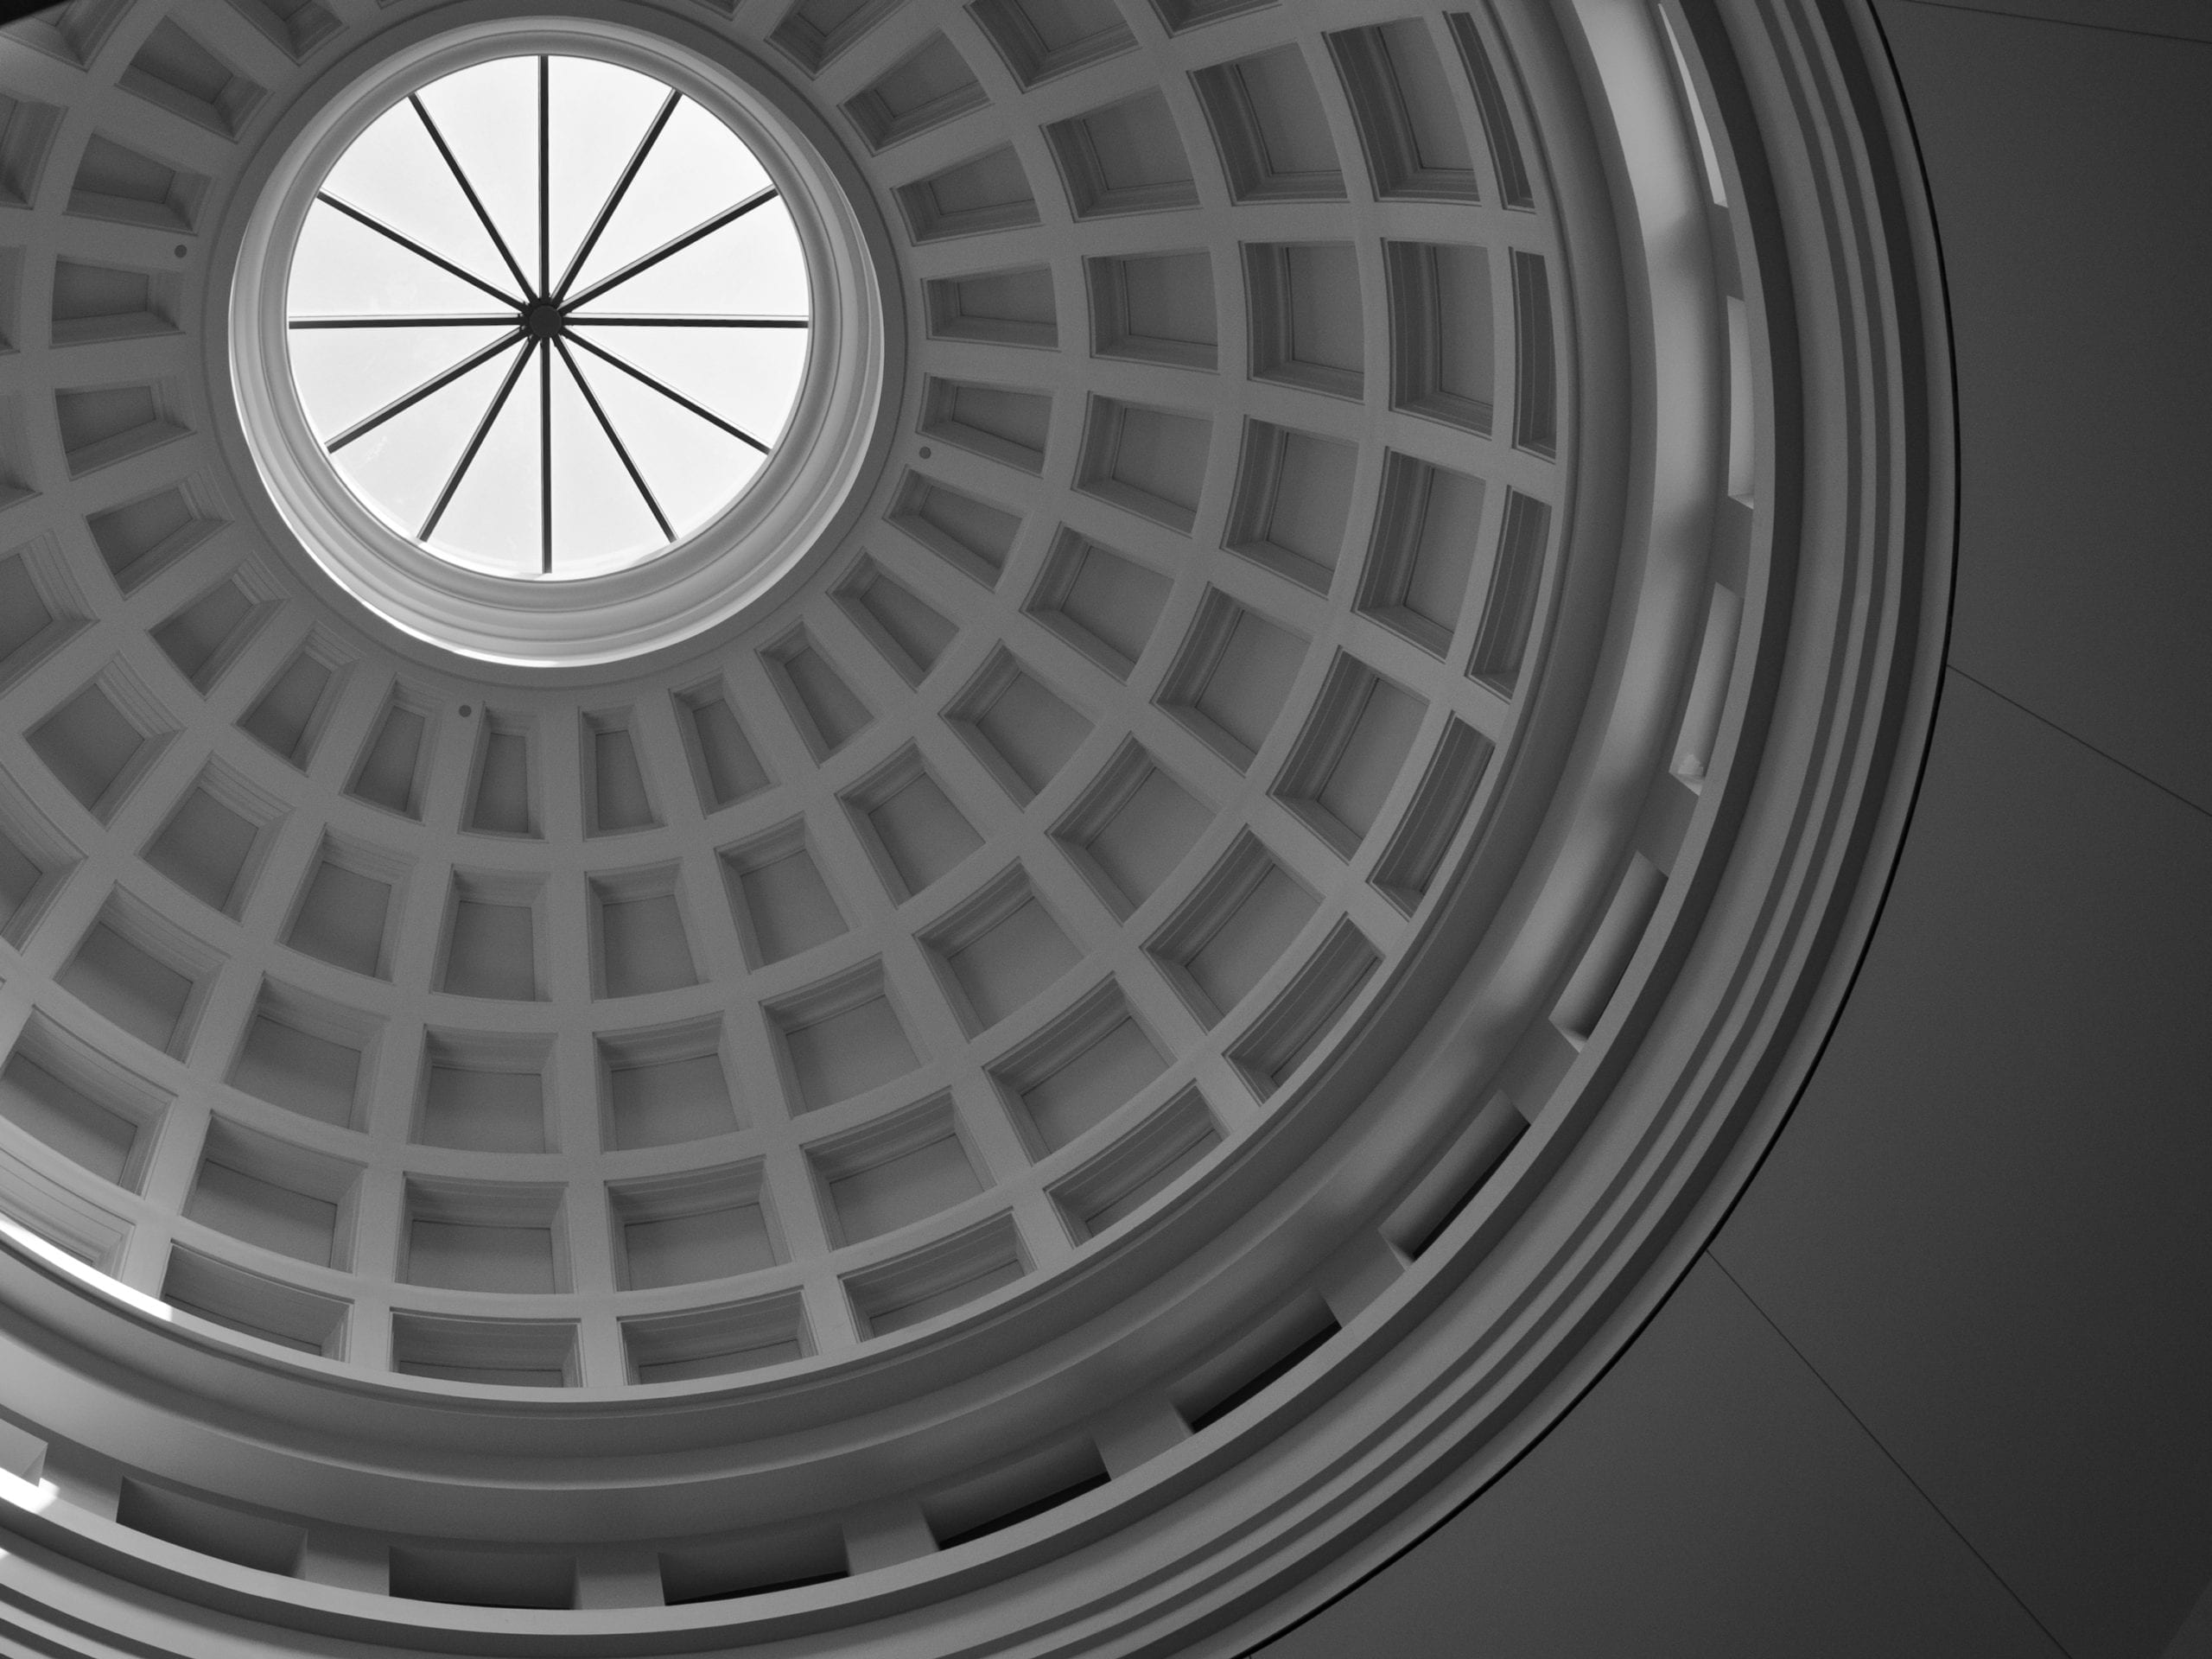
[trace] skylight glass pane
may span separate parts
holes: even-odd
[[[766,171],[733,132],[697,105],[686,99],[672,117],[578,277],[577,292],[768,186]]]
[[[325,181],[325,191],[395,229],[404,221],[404,233],[505,292],[512,292],[514,283],[490,237],[410,103],[404,102],[378,118],[343,156]],[[481,308],[492,297],[474,292],[468,308]]]
[[[357,493],[402,534],[415,537],[518,348],[500,354],[440,392],[340,450],[333,457],[340,473]]]
[[[505,320],[480,327],[296,331],[292,344],[294,374],[308,418],[321,429],[336,433],[438,376],[512,328]]]
[[[539,370],[534,359],[524,372],[431,537],[431,546],[454,561],[497,575],[527,575],[538,572],[542,559]]]

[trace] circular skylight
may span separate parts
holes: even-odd
[[[715,519],[753,482],[788,423],[805,375],[810,320],[807,262],[786,201],[755,154],[730,126],[694,99],[636,69],[588,57],[538,53],[483,60],[422,85],[372,121],[328,168],[301,224],[284,297],[291,377],[309,429],[352,493],[389,527],[450,564],[497,576],[539,581],[601,575],[652,559]]]

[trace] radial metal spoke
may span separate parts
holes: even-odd
[[[416,537],[426,543],[447,508],[526,365],[537,342],[528,342],[509,370],[493,401],[484,414]]]
[[[551,352],[546,342],[537,341],[541,404],[541,484],[542,574],[550,574],[553,563],[553,421],[551,405]]]
[[[601,358],[689,411],[735,437],[764,455],[769,453],[769,446],[677,391],[658,378],[591,342],[581,334],[572,336],[578,346]]]
[[[519,312],[524,307],[524,302],[359,210],[326,192],[318,192],[317,200],[328,205],[444,270],[500,301],[504,304]]]
[[[567,346],[566,340],[556,338],[555,342],[571,377],[665,538],[672,542],[675,538],[671,525]]]
[[[410,101],[428,133],[522,292],[529,293],[528,280],[418,94],[410,94]]]
[[[651,268],[778,196],[779,190],[772,184],[736,205],[712,217],[615,271],[563,303],[564,312],[588,303],[591,300]]]
[[[651,125],[644,135],[552,293],[556,301],[565,295],[589,257],[680,100],[680,94],[671,89]]]
[[[589,326],[631,327],[721,327],[765,329],[805,329],[810,326],[810,319],[805,317],[668,315],[570,315],[564,320],[570,329]]]
[[[345,429],[327,443],[327,451],[332,454],[429,397],[524,338],[524,331],[516,327],[448,369]]]
[[[550,56],[540,54],[538,60],[537,109],[537,149],[538,285],[532,297],[550,296]]]
[[[512,326],[513,319],[509,314],[461,315],[323,317],[288,319],[288,327],[296,329],[342,329],[384,327],[467,327]]]

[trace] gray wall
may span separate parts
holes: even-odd
[[[2045,1656],[2118,1659],[2212,1653],[2212,7],[2196,0],[1876,0],[1923,149],[1954,308],[1963,471],[1956,615],[1930,760],[1896,882],[1842,1020],[1807,1092],[1742,1204],[1656,1319],[1564,1422],[1491,1490],[1396,1563],[1267,1649],[1267,1659],[1433,1656]]]

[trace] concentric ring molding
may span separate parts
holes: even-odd
[[[144,7],[74,8],[5,43],[17,278],[0,573],[48,613],[0,665],[7,828],[18,850],[4,1002],[15,1037],[1,1134],[16,1468],[10,1616],[207,1652],[241,1641],[240,1617],[376,1651],[1229,1651],[1293,1614],[1502,1466],[1633,1327],[1771,1128],[1863,931],[1923,721],[1948,498],[1923,231],[1858,38],[1780,0],[1672,17],[1715,143],[1718,203],[1658,16],[1621,0],[1527,10],[1121,8],[1074,41],[1023,33],[1020,5],[666,13],[781,60],[851,141],[899,250],[909,363],[887,462],[853,534],[761,619],[587,684],[463,674],[392,646],[272,551],[210,429],[199,260],[160,214],[204,226],[296,86],[415,11],[316,4],[256,34],[226,0],[172,8],[251,87],[214,86]],[[613,1074],[715,1059],[752,1122],[683,1140],[625,1128],[681,1089]],[[533,1075],[551,1151],[435,1144],[525,1123]],[[639,1287],[646,1257],[747,1270]],[[456,1369],[574,1383],[526,1390],[418,1374]],[[328,1346],[308,1357],[201,1315]]]

